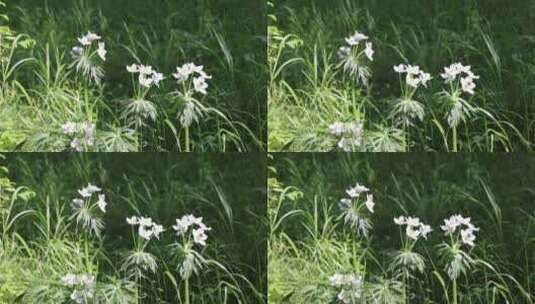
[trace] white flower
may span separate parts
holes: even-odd
[[[406,228],[406,235],[410,238],[416,240],[417,240],[420,234],[420,229],[417,229],[417,226],[407,225]]]
[[[206,244],[207,236],[205,233],[206,230],[201,228],[197,228],[199,229],[194,229],[192,233],[194,238],[194,242],[200,245],[205,246]]]
[[[402,225],[406,224],[406,220],[404,216],[400,216],[396,218],[394,218],[394,223],[397,225]]]
[[[345,131],[345,124],[341,122],[336,122],[330,125],[329,126],[329,132],[334,135],[338,136],[343,134]]]
[[[365,203],[366,206],[371,213],[374,213],[374,211],[373,209],[375,204],[373,200],[373,194],[368,194]]]
[[[329,280],[330,284],[335,287],[338,287],[345,284],[345,276],[337,273],[330,277]]]
[[[105,43],[103,42],[98,44],[98,48],[97,52],[99,57],[104,61],[106,61],[106,56],[107,52],[105,48]]]
[[[77,276],[73,274],[67,274],[61,278],[61,280],[64,285],[71,286],[80,284],[80,280],[79,280],[78,276]]]
[[[364,51],[366,56],[367,56],[370,61],[374,61],[373,60],[374,51],[372,47],[372,43],[370,42],[366,42],[366,47]]]
[[[420,74],[421,70],[420,70],[419,66],[417,66],[407,65],[406,69],[406,73],[409,74],[417,75]]]
[[[432,79],[431,75],[422,71],[420,74],[420,80],[421,84],[425,87],[427,87],[427,82]]]
[[[420,225],[420,221],[419,218],[415,217],[414,218],[412,217],[407,217],[406,220],[406,225],[411,226],[418,226]]]
[[[473,235],[473,230],[467,229],[463,230],[461,230],[461,234],[462,240],[463,243],[468,245],[472,247],[475,246],[474,242],[476,238],[474,234]]]
[[[407,73],[406,78],[406,83],[410,86],[416,88],[417,88],[420,83],[420,79],[421,78],[417,77],[417,74]]]
[[[135,73],[139,72],[139,66],[137,64],[133,64],[129,66],[126,66],[127,71],[131,73]]]
[[[369,188],[365,187],[365,186],[358,183],[356,183],[355,187],[347,189],[346,192],[351,198],[355,198],[359,197],[360,193],[367,192],[369,191]]]
[[[94,277],[90,274],[85,273],[85,274],[80,275],[79,278],[80,282],[87,288],[91,288],[93,286],[94,282]]]
[[[395,72],[400,73],[405,73],[407,70],[407,66],[404,64],[399,64],[398,66],[394,66],[393,68]]]
[[[75,134],[77,131],[77,124],[72,122],[67,122],[61,126],[62,128],[63,133],[69,135]]]
[[[105,213],[106,211],[105,209],[107,205],[107,202],[105,200],[105,195],[103,194],[99,194],[97,204],[100,210]]]
[[[153,222],[151,218],[150,217],[146,218],[144,217],[140,217],[138,220],[138,224],[141,226],[152,226],[153,224]]]
[[[422,237],[427,238],[427,235],[432,231],[431,226],[427,225],[426,225],[422,223],[420,227],[420,233]]]
[[[92,43],[94,41],[100,40],[101,38],[102,37],[98,35],[89,31],[86,35],[85,38],[86,38]]]
[[[153,235],[153,230],[151,229],[147,229],[147,226],[143,225],[140,225],[138,229],[139,236],[147,240],[150,240],[152,235]]]
[[[152,67],[152,66],[139,65],[138,67],[138,71],[140,74],[147,75],[151,75],[154,71]]]
[[[134,216],[133,216],[129,218],[126,218],[126,222],[130,225],[136,225],[140,222],[139,221],[138,217]]]
[[[82,197],[87,198],[91,197],[93,193],[102,191],[101,190],[101,189],[95,186],[90,183],[88,183],[88,186],[83,188],[80,190],[78,190],[79,193]]]
[[[139,80],[140,85],[141,85],[148,88],[152,85],[153,81],[152,77],[147,77],[147,74],[140,73],[139,77],[138,81]]]
[[[162,225],[154,224],[152,227],[152,234],[158,239],[159,239],[159,235],[164,231],[164,229]]]
[[[353,34],[353,35],[347,38],[345,38],[345,40],[349,46],[354,46],[358,45],[360,41],[365,40],[367,40],[369,37],[357,31]]]
[[[83,46],[87,46],[91,45],[92,42],[85,36],[81,38],[78,38],[78,40]]]
[[[474,90],[476,86],[474,82],[472,77],[464,77],[462,78],[461,79],[461,83],[462,89],[463,91],[472,95],[475,93]]]
[[[78,40],[83,46],[87,46],[91,45],[94,41],[101,39],[101,37],[96,34],[92,33],[93,32],[88,32],[87,34],[80,38],[78,38]]]
[[[206,90],[208,88],[208,84],[205,82],[205,78],[201,77],[195,77],[193,80],[194,86],[194,90],[200,93],[205,94],[207,93]]]
[[[161,73],[154,72],[152,75],[152,82],[157,86],[159,86],[159,84],[164,78],[163,74]]]

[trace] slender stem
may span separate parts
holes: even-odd
[[[186,279],[185,282],[185,304],[190,304],[189,287],[189,279]]]
[[[453,297],[453,304],[457,304],[458,303],[457,296],[457,283],[456,279],[453,279],[453,291],[452,289]]]
[[[453,138],[452,137],[453,143],[452,141],[453,147],[453,152],[457,152],[457,129],[455,125],[453,128],[452,136]]]
[[[404,269],[403,274],[403,295],[404,303],[406,304],[408,303],[407,294],[407,273],[406,269]]]
[[[189,127],[185,127],[185,152],[190,152],[190,144],[189,131]]]

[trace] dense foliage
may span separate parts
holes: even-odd
[[[534,80],[535,76],[534,19],[535,4],[531,1],[431,1],[359,0],[355,1],[277,0],[269,7],[268,54],[270,81],[268,92],[269,151],[532,151],[535,140]]]
[[[0,184],[0,303],[265,303],[266,276],[265,209],[265,173],[257,156],[245,156],[238,158],[233,156],[203,157],[177,156],[157,154],[57,155],[24,154],[8,156],[3,162]],[[251,165],[243,166],[244,159]]]
[[[222,2],[209,0],[195,1],[93,1],[23,0],[9,2],[1,7],[0,57],[2,82],[0,90],[0,150],[49,151],[254,151],[264,150],[266,102],[265,5],[260,1],[229,0]],[[132,68],[134,64],[145,67],[139,75]],[[190,62],[204,68],[191,70]]]
[[[527,155],[458,154],[454,155],[412,154],[343,154],[279,154],[274,157],[269,180],[268,213],[271,225],[268,251],[269,267],[269,303],[533,303],[535,296],[533,281],[535,273],[534,239],[535,231],[535,173],[535,158]]]

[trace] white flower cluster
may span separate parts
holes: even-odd
[[[84,50],[84,48],[89,47],[95,42],[100,40],[101,36],[98,35],[89,31],[87,34],[80,38],[78,38],[78,42],[82,45],[73,47],[71,53],[74,57],[78,57],[82,55]],[[104,61],[106,61],[106,56],[107,52],[105,48],[105,43],[103,42],[98,42],[98,46],[97,53],[100,58]]]
[[[444,225],[441,225],[441,229],[445,232],[445,235],[451,235],[455,233],[458,227],[460,230],[461,242],[472,247],[475,246],[474,242],[477,237],[473,234],[480,229],[473,225],[470,218],[465,218],[460,215],[453,215],[448,219],[444,219]]]
[[[341,123],[343,122],[336,122],[328,126],[331,134],[340,138],[337,145],[339,148],[346,152],[350,152],[361,146],[363,142],[363,124],[359,122]]]
[[[202,64],[201,66],[194,65],[196,63],[186,63],[181,66],[176,68],[176,72],[171,75],[176,79],[178,83],[182,83],[186,81],[191,77],[193,77],[193,86],[195,91],[204,95],[207,93],[208,84],[207,84],[206,80],[212,79],[212,77],[204,72]]]
[[[178,236],[180,236],[188,232],[190,228],[196,226],[192,230],[193,239],[194,243],[204,246],[206,245],[206,241],[208,237],[206,234],[206,232],[211,230],[211,228],[205,225],[202,220],[202,217],[196,217],[190,214],[188,215],[183,215],[180,219],[176,219],[176,225],[173,226],[173,228],[176,232]]]
[[[362,193],[365,193],[370,191],[370,189],[365,186],[358,183],[353,187],[351,187],[346,190],[346,194],[352,199],[355,199],[359,198]],[[365,203],[364,203],[369,211],[372,213],[374,213],[373,209],[375,204],[373,201],[373,195],[371,194],[367,194]],[[341,199],[347,201],[352,201],[349,199]]]
[[[154,85],[159,87],[160,82],[164,79],[163,73],[158,73],[152,66],[133,64],[126,67],[127,71],[132,74],[139,73],[138,81],[140,85],[144,87],[149,88]]]
[[[418,240],[418,238],[422,237],[426,239],[428,234],[432,231],[431,227],[421,222],[419,218],[415,217],[409,217],[401,216],[394,219],[394,224],[401,226],[406,225],[406,235],[410,238],[414,240]]]
[[[344,54],[349,55],[351,52],[351,48],[355,48],[358,47],[361,41],[365,41],[369,39],[369,37],[357,31],[351,36],[344,39],[346,40],[347,46],[342,46],[340,49],[340,54]],[[374,53],[373,46],[371,42],[365,42],[364,54],[365,54],[367,58],[371,61],[373,61],[373,57]]]
[[[61,278],[63,285],[75,288],[71,294],[70,299],[76,303],[80,304],[87,303],[87,299],[92,299],[94,292],[94,286],[95,284],[93,275],[87,274],[76,275],[74,274],[67,274]]]
[[[338,53],[341,63],[340,65],[343,66],[343,70],[356,78],[357,84],[361,83],[367,86],[371,73],[370,69],[368,65],[373,59],[374,53],[372,42],[368,42],[369,37],[357,31],[349,37],[345,38],[346,45],[340,47]],[[365,42],[363,46],[361,42]]]
[[[356,299],[360,299],[362,294],[362,288],[363,282],[362,277],[357,275],[351,274],[346,275],[337,273],[329,278],[329,282],[332,286],[337,288],[341,288],[341,290],[338,294],[337,299],[343,303],[348,304],[356,302]]]
[[[153,238],[159,239],[160,234],[164,231],[163,226],[156,223],[150,218],[132,216],[132,217],[126,219],[127,223],[132,226],[138,225],[138,232],[139,236],[146,240]]]
[[[345,191],[349,198],[341,198],[339,205],[340,209],[345,213],[344,219],[346,224],[349,224],[352,228],[356,229],[357,233],[361,233],[365,236],[367,236],[368,232],[371,228],[371,224],[368,218],[364,217],[361,210],[363,204],[370,213],[374,213],[374,209],[375,203],[372,194],[367,193],[370,189],[358,183],[353,187],[351,187]],[[366,195],[366,199],[362,204],[361,195],[365,193]]]
[[[408,85],[414,88],[418,88],[420,84],[427,88],[427,82],[432,79],[431,75],[421,70],[419,66],[408,65],[402,64],[393,67],[394,71],[400,74],[406,73],[406,77],[405,80]]]
[[[72,205],[74,209],[79,209],[83,208],[85,201],[91,199],[94,193],[98,194],[98,199],[96,203],[99,209],[105,214],[107,203],[105,200],[105,194],[100,194],[102,189],[88,182],[88,185],[82,189],[78,190],[78,192],[82,198],[76,198],[72,200]]]
[[[475,79],[479,79],[479,76],[475,75],[471,70],[471,66],[465,66],[460,63],[454,63],[449,66],[444,68],[444,73],[440,74],[447,84],[448,83],[454,81],[459,75],[462,90],[468,94],[473,95],[476,85],[474,81]]]
[[[62,132],[64,134],[73,137],[70,144],[71,148],[78,152],[82,152],[86,146],[94,146],[94,142],[95,124],[88,122],[79,123],[71,122],[67,122],[61,126]]]

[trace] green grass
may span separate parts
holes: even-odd
[[[336,122],[358,122],[364,125],[363,144],[358,147],[358,151],[531,151],[535,142],[534,121],[533,81],[535,69],[533,46],[533,4],[525,1],[513,1],[505,5],[499,1],[466,1],[459,3],[448,1],[354,1],[338,0],[329,2],[310,0],[276,1],[267,9],[270,15],[268,58],[271,73],[268,93],[269,115],[269,134],[268,145],[270,151],[335,151],[339,139],[329,133],[328,126]],[[473,73],[480,75],[474,95],[462,94],[470,106],[475,109],[453,129],[446,119],[449,109],[439,93],[446,88],[440,75],[445,67],[455,62],[471,65]],[[401,63],[417,65],[433,77],[428,87],[418,89],[413,99],[423,104],[424,116],[422,120],[412,119],[406,129],[400,122],[406,118],[395,114],[393,102],[400,97],[399,80],[392,67]],[[371,73],[368,86],[356,83],[356,79],[339,67],[338,49],[345,44],[344,39],[356,31],[368,35],[375,51],[374,59],[369,66]]]
[[[2,135],[0,150],[47,151],[70,151],[69,143],[73,139],[61,133],[61,126],[68,122],[89,122],[96,125],[95,145],[82,150],[93,151],[253,151],[264,150],[266,117],[265,89],[267,78],[265,72],[265,5],[260,1],[227,0],[223,2],[206,0],[177,2],[164,0],[150,5],[142,1],[56,1],[23,0],[10,2],[0,10],[10,18],[0,21],[10,35],[2,35],[0,59],[2,63],[2,85],[0,97],[2,123],[0,127]],[[155,107],[156,119],[143,121],[143,128],[133,128],[127,114],[126,104],[132,96],[134,82],[125,67],[133,63],[150,65],[167,77],[160,86],[152,88],[146,98]],[[186,107],[187,100],[175,96],[173,92],[181,89],[172,76],[176,68],[187,62],[203,65],[205,72],[212,76],[206,95],[196,94],[197,108],[200,112],[197,122],[186,127],[179,119]],[[70,53],[79,38],[89,31],[99,34],[108,52],[106,61],[95,66],[104,73],[100,85],[81,72],[94,73],[95,63],[85,62],[81,71],[72,66],[74,60]],[[19,35],[31,42],[20,45],[12,43],[13,38]],[[101,62],[96,56],[93,61]]]
[[[268,252],[269,303],[341,303],[335,299],[340,291],[328,282],[333,274],[357,274],[363,278],[361,297],[348,303],[533,303],[535,296],[533,281],[535,270],[533,234],[533,188],[535,159],[528,155],[507,156],[502,154],[461,154],[441,155],[416,153],[391,155],[387,154],[331,154],[313,155],[280,153],[275,155],[271,163],[269,186],[268,213],[271,224]],[[462,244],[461,248],[468,258],[469,265],[451,265],[462,273],[453,281],[447,273],[452,251],[444,252],[449,239],[440,228],[444,220],[455,213],[471,218],[471,222],[480,229],[476,234],[475,247]],[[373,224],[368,238],[359,235],[345,223],[338,202],[345,197],[345,190],[357,183],[365,184],[374,196],[376,212],[365,215]],[[404,247],[402,241],[407,242],[404,231],[394,224],[393,218],[401,215],[418,217],[434,229],[426,239],[419,239],[412,248]],[[423,262],[423,272],[408,266]]]
[[[88,154],[80,156],[73,154],[11,154],[2,159],[0,186],[0,303],[74,303],[68,300],[74,289],[62,283],[61,279],[68,274],[78,275],[88,273],[94,277],[93,298],[88,298],[82,303],[265,303],[266,278],[265,211],[264,193],[265,176],[258,157],[253,155],[237,158],[231,155],[212,157],[175,156],[160,154],[134,154],[127,155],[111,154],[104,155]],[[72,199],[81,196],[76,192],[89,182],[102,188],[108,203],[105,214],[94,208],[79,219],[98,220],[104,225],[97,236],[78,222],[78,210],[71,206]],[[178,245],[181,241],[172,227],[176,219],[190,213],[203,218],[203,222],[212,229],[207,234],[206,246],[195,245],[187,251]],[[150,217],[165,228],[159,239],[143,242],[126,222],[126,218],[134,215]],[[179,269],[185,262],[184,254],[195,249],[197,272],[186,278]],[[144,265],[152,265],[156,270],[145,269]],[[253,163],[244,167],[242,161]],[[136,245],[147,244],[142,249]]]

